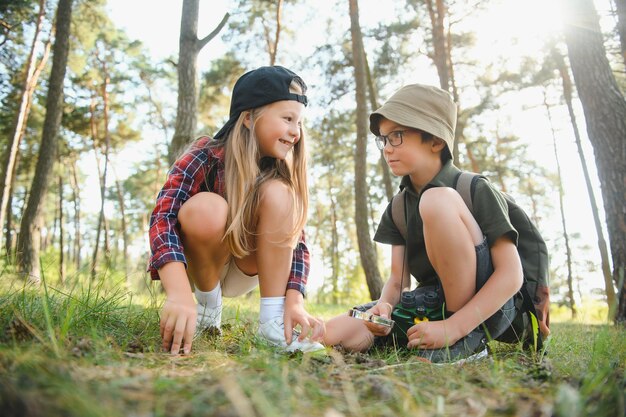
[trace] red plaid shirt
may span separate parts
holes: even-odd
[[[177,217],[180,207],[190,198],[199,192],[206,191],[212,191],[224,197],[225,193],[224,166],[224,148],[209,148],[207,145],[212,138],[202,137],[195,142],[189,150],[176,161],[168,174],[167,179],[156,200],[156,206],[151,214],[149,234],[152,255],[149,262],[149,271],[152,279],[159,280],[158,269],[168,262],[182,262],[187,266],[182,242],[180,236],[180,228]],[[296,247],[293,252],[292,264],[287,289],[296,289],[304,295],[309,272],[310,258],[303,231]],[[207,174],[210,169],[215,169],[213,184],[207,184]]]

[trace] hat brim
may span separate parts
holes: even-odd
[[[452,132],[442,127],[443,122],[433,119],[432,115],[428,115],[424,113],[416,112],[416,109],[411,109],[401,104],[388,101],[385,105],[370,115],[370,131],[377,136],[380,135],[379,125],[382,117],[394,122],[400,125],[417,129],[424,131],[442,139],[449,145],[453,143],[454,137]]]

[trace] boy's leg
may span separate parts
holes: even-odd
[[[424,225],[423,229],[427,254],[441,282],[445,296],[447,310],[453,312],[457,311],[467,303],[474,295],[476,291],[476,254],[475,249],[483,240],[483,234],[474,218],[458,193],[450,188],[439,187],[427,190],[422,195],[419,208]]]

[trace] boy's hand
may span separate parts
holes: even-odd
[[[172,296],[168,295],[161,312],[160,331],[163,343],[162,345],[164,350],[168,350],[173,354],[178,354],[182,344],[183,352],[188,355],[191,351],[191,348],[196,326],[196,318],[197,314],[195,302],[189,292],[188,297],[174,295]]]
[[[392,305],[386,302],[379,302],[373,307],[367,311],[368,313],[389,319],[391,319]],[[385,336],[389,334],[392,328],[385,326],[381,325],[370,322],[365,322],[366,326],[371,333],[377,336]]]
[[[456,326],[448,320],[430,321],[421,322],[408,329],[407,334],[409,341],[407,345],[408,348],[423,349],[431,349],[442,348],[446,346],[450,346],[458,341],[462,336]]]
[[[293,289],[288,289],[286,295],[284,317],[284,334],[287,344],[291,344],[294,327],[299,324],[301,328],[301,333],[297,340],[302,341],[311,334],[310,338],[314,341],[320,341],[324,337],[325,329],[325,324],[323,320],[314,317],[307,312],[304,307],[304,299],[302,294],[298,291]]]

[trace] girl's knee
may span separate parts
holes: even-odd
[[[213,237],[219,234],[219,239],[223,237],[228,211],[228,206],[226,200],[217,194],[209,192],[202,192],[195,195],[185,202],[181,207],[178,214],[178,219],[182,230],[186,237],[192,237],[204,239]]]

